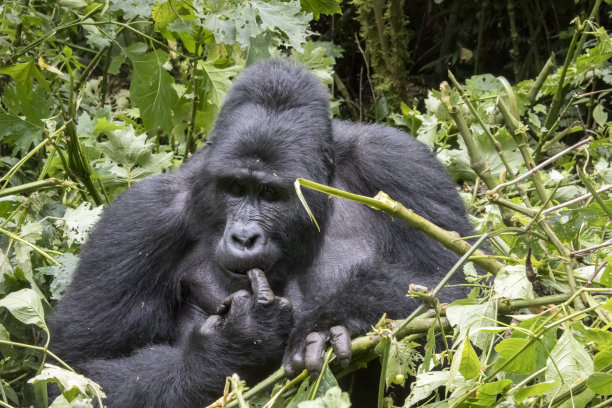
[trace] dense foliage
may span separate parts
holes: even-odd
[[[611,20],[609,1],[596,0],[565,25],[556,58],[541,54],[538,43],[524,49],[525,39],[551,29],[534,17],[524,38],[515,27],[503,34],[514,78],[527,78],[536,65],[541,73],[520,82],[489,74],[472,76],[441,71],[446,80],[419,104],[412,101],[415,87],[415,56],[405,48],[414,37],[411,20],[393,18],[393,7],[408,16],[413,12],[402,1],[357,1],[341,5],[358,18],[366,70],[361,84],[332,72],[337,58],[352,59],[340,46],[320,40],[312,29],[325,26],[340,9],[338,0],[167,0],[58,1],[6,0],[0,7],[0,332],[0,406],[89,406],[104,393],[94,382],[74,372],[54,354],[45,319],[65,289],[78,260],[79,248],[105,205],[133,183],[149,175],[172,170],[203,143],[233,78],[256,59],[285,54],[307,65],[341,96],[333,101],[334,113],[347,112],[360,119],[371,117],[404,128],[433,149],[458,182],[478,234],[485,234],[487,253],[477,252],[459,270],[473,289],[469,297],[447,306],[438,304],[431,292],[414,287],[410,294],[422,298],[429,311],[404,323],[381,321],[369,336],[354,341],[355,361],[349,369],[339,373],[332,360],[319,379],[309,379],[305,373],[290,383],[279,373],[248,391],[236,376],[229,379],[235,406],[349,407],[351,397],[337,387],[336,379],[379,357],[383,369],[379,406],[390,406],[384,390],[412,381],[410,395],[393,405],[454,407],[483,406],[612,406],[612,186],[612,113],[609,102],[612,91],[612,32],[598,22]],[[63,394],[55,401],[48,401],[46,382],[58,382]],[[373,94],[371,107],[352,100],[364,90]],[[444,68],[449,56],[441,51],[430,65]],[[515,1],[490,6],[504,9],[513,21]],[[443,230],[438,238],[451,247],[457,239]],[[460,2],[437,1],[435,6],[455,9]],[[444,348],[436,347],[435,335],[442,330]],[[333,41],[345,47],[352,37]],[[426,345],[415,349],[417,339]]]

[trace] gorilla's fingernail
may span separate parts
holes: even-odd
[[[289,310],[293,308],[291,301],[288,300],[288,299],[281,297],[279,301],[279,306],[280,308],[285,310]]]
[[[211,315],[202,325],[200,328],[200,334],[204,335],[208,335],[214,333],[219,326],[221,325],[222,321],[222,320],[221,316],[215,315]]]

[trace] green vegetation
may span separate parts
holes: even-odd
[[[255,60],[288,52],[334,90],[333,112],[364,120],[375,119],[404,128],[434,151],[460,185],[479,239],[471,247],[451,232],[435,228],[382,193],[374,198],[352,196],[301,180],[299,185],[368,204],[431,234],[465,258],[452,272],[465,274],[471,295],[448,306],[438,304],[434,292],[412,288],[410,295],[422,299],[424,305],[402,322],[381,321],[370,334],[353,341],[354,360],[349,368],[339,372],[331,352],[321,378],[312,379],[305,373],[287,382],[281,369],[261,384],[244,384],[235,376],[228,380],[230,406],[349,407],[351,398],[337,387],[337,380],[379,357],[383,366],[378,407],[392,406],[384,390],[412,381],[410,396],[394,405],[462,408],[480,406],[555,407],[612,407],[612,69],[612,31],[601,22],[612,20],[610,1],[558,2],[555,17],[566,17],[557,33],[546,23],[549,3],[514,0],[474,4],[437,0],[428,18],[446,23],[424,36],[424,26],[403,1],[391,1],[283,0],[113,0],[99,3],[86,0],[5,0],[0,7],[0,407],[91,406],[105,391],[92,381],[74,372],[54,354],[45,318],[64,291],[77,262],[79,249],[103,208],[123,190],[147,176],[174,169],[204,142],[233,78]],[[486,17],[503,11],[508,30],[489,40],[486,34],[497,30]],[[453,55],[453,38],[463,29],[478,41],[473,50],[461,45]],[[425,42],[438,51],[425,61],[410,48]],[[59,383],[63,394],[55,402],[47,400],[46,383]],[[505,52],[495,75],[485,52]],[[344,75],[356,59],[362,75]],[[429,75],[443,84],[430,90]],[[445,346],[436,348],[435,333]],[[359,52],[351,33],[358,33]],[[412,97],[427,94],[417,103]]]

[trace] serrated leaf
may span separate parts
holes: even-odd
[[[175,79],[162,67],[168,58],[167,54],[160,49],[144,54],[130,47],[124,50],[132,62],[133,68],[130,86],[130,97],[133,103],[139,110],[146,131],[160,128],[169,134],[172,124],[172,110],[178,101],[178,96],[173,86]]]
[[[18,63],[12,66],[0,68],[0,74],[5,74],[12,77],[19,91],[29,95],[32,91],[33,86],[32,83],[32,78],[35,78],[44,89],[48,91],[50,90],[49,86],[47,82],[33,60],[23,63]]]
[[[28,288],[9,293],[7,296],[0,300],[0,307],[4,307],[18,320],[25,324],[33,324],[47,331],[47,326],[44,320],[44,312],[40,296],[33,290]]]
[[[308,12],[312,12],[315,20],[319,19],[320,14],[330,15],[335,14],[342,14],[341,10],[340,5],[341,0],[301,0],[301,5],[303,10]]]
[[[101,143],[98,148],[105,155],[107,168],[112,175],[128,184],[128,187],[133,182],[141,179],[147,176],[159,173],[170,166],[172,162],[173,153],[162,153],[156,154],[152,153],[154,143],[146,141],[148,135],[144,134],[137,136],[133,128],[130,124],[128,127],[116,130],[111,133],[107,142]]]
[[[242,71],[243,67],[238,65],[225,68],[218,68],[214,65],[214,61],[199,61],[198,68],[201,70],[204,81],[204,86],[205,98],[219,109],[230,87],[232,82],[231,80],[235,77]]]
[[[81,375],[57,366],[47,363],[41,373],[27,381],[30,383],[36,383],[41,382],[45,383],[54,382],[58,384],[63,395],[68,402],[72,402],[80,395],[86,396],[87,394],[96,395],[105,396],[100,386],[92,380]]]
[[[82,202],[76,209],[68,208],[64,214],[62,227],[63,231],[63,235],[67,240],[68,247],[75,241],[80,244],[84,243],[92,227],[94,226],[101,214],[103,207],[101,206],[90,209],[92,203],[86,202]]]
[[[399,376],[403,376],[404,379],[407,375],[412,376],[416,375],[416,370],[418,361],[422,360],[422,357],[416,348],[419,345],[407,339],[403,339],[399,341],[392,337],[390,340],[389,350],[385,375],[385,379],[387,387]]]
[[[67,286],[71,280],[73,273],[77,266],[79,258],[70,253],[66,253],[62,255],[54,258],[61,264],[38,268],[37,270],[45,274],[54,277],[49,287],[51,294],[51,299],[56,300],[60,300]]]
[[[593,362],[591,357],[580,343],[575,339],[570,330],[565,330],[555,346],[551,351],[548,359],[547,368],[545,372],[545,377],[547,381],[551,381],[556,380],[558,385],[555,386],[546,394],[550,396],[555,395],[558,391],[563,392],[580,380],[588,378],[593,372]]]
[[[481,366],[480,361],[475,351],[472,346],[470,341],[466,337],[463,347],[461,355],[461,361],[459,367],[459,372],[467,379],[473,378],[481,373]]]
[[[152,14],[152,10],[156,0],[112,0],[109,8],[113,11],[122,11],[125,20],[140,16],[146,18],[150,18]]]
[[[403,408],[409,408],[428,397],[435,390],[447,384],[449,377],[449,370],[443,371],[432,371],[421,373],[416,376],[416,379],[411,386],[411,392],[409,396],[405,401]],[[456,377],[453,381],[453,385],[459,387],[463,381],[462,381],[461,377]]]

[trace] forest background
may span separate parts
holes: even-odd
[[[288,383],[280,370],[261,384],[245,384],[234,376],[220,402],[235,406],[349,407],[350,395],[335,382],[374,358],[381,360],[378,406],[478,407],[489,406],[546,407],[612,407],[612,218],[611,113],[612,69],[612,1],[536,0],[350,0],[108,0],[4,0],[0,12],[0,407],[86,407],[104,395],[98,384],[73,372],[52,350],[46,319],[65,289],[78,260],[79,248],[107,202],[146,176],[175,169],[196,149],[203,146],[231,81],[248,65],[259,59],[281,54],[307,65],[331,90],[334,116],[365,122],[382,122],[405,129],[435,152],[458,184],[479,238],[473,248],[383,199],[367,203],[411,223],[466,257],[452,272],[462,273],[473,290],[467,299],[440,306],[432,292],[410,292],[423,299],[425,313],[400,322],[381,321],[368,336],[353,341],[354,365],[340,372],[329,355],[329,365],[316,380],[304,374]],[[413,382],[408,395],[397,402],[386,397],[389,389]],[[46,383],[58,382],[63,395],[49,402]],[[444,348],[435,349],[434,333],[443,332]],[[480,267],[495,279],[478,277],[474,263]],[[474,248],[486,240],[489,254]]]

